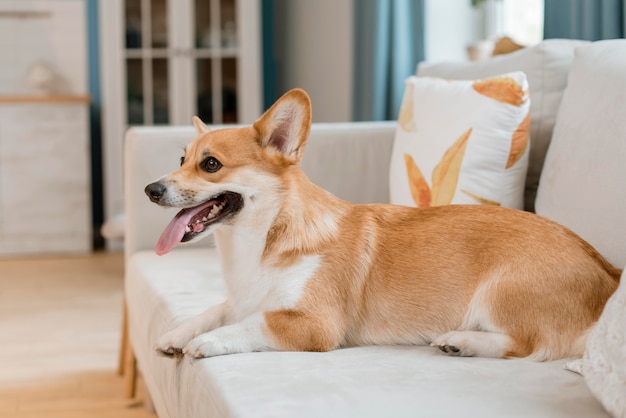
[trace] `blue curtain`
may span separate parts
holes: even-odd
[[[93,245],[94,249],[104,248],[104,240],[100,233],[100,228],[104,221],[103,161],[102,150],[100,73],[99,46],[98,0],[86,0],[88,48],[87,52],[88,60],[89,83],[88,87],[91,100],[89,115],[90,120],[91,174]]]
[[[626,20],[626,0],[545,0],[544,21],[544,39],[559,38],[580,39],[593,41],[605,39],[625,38]]]
[[[274,42],[275,37],[280,35],[275,35],[276,25],[276,20],[275,16],[277,12],[275,8],[274,0],[261,0],[262,14],[262,33],[263,75],[263,109],[267,109],[279,98],[280,94],[277,83],[277,60]]]
[[[417,63],[424,59],[424,0],[359,0],[355,2],[355,44],[353,98],[354,107],[353,114],[354,120],[392,120],[397,118],[404,90],[404,80],[415,72]]]

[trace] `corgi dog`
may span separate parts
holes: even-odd
[[[358,345],[430,345],[452,356],[525,357],[539,361],[582,356],[587,334],[598,319],[608,298],[617,288],[621,271],[605,260],[593,247],[569,230],[536,214],[493,206],[453,205],[421,209],[383,204],[356,205],[340,199],[312,183],[299,167],[311,126],[311,102],[304,90],[294,89],[285,94],[250,127],[210,130],[197,116],[193,121],[199,136],[187,146],[178,169],[144,188],[146,195],[160,206],[182,208],[163,232],[156,245],[156,253],[163,256],[180,243],[198,240],[214,233],[226,285],[226,300],[160,337],[154,349],[168,355],[186,354],[196,358],[265,350],[324,351]]]

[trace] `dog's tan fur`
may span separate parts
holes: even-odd
[[[251,127],[210,131],[196,119],[195,124],[201,135],[186,150],[184,164],[168,178],[191,193],[205,183],[237,182],[242,167],[270,176],[277,184],[271,191],[278,204],[275,215],[266,230],[258,229],[266,238],[259,265],[280,271],[297,265],[307,256],[320,256],[321,264],[307,280],[295,304],[264,310],[261,330],[270,347],[283,350],[325,351],[345,346],[372,344],[432,344],[451,354],[531,358],[541,360],[581,356],[587,333],[599,317],[606,301],[617,287],[620,271],[612,266],[591,246],[566,228],[534,214],[496,207],[456,205],[423,209],[386,205],[355,205],[342,200],[313,184],[298,167],[310,130],[311,114],[309,98],[302,90],[293,90],[285,95]],[[203,172],[197,165],[208,153],[220,160],[224,167],[215,173]]]

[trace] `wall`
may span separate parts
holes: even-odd
[[[276,83],[279,93],[283,93],[292,88],[299,87],[305,89],[310,95],[313,105],[313,122],[327,122],[348,121],[352,120],[353,36],[353,0],[274,0],[275,17],[275,53],[277,77]]]
[[[310,94],[313,104],[313,118],[315,122],[336,122],[352,120],[353,40],[353,7],[358,7],[358,0],[273,0],[275,77],[276,90],[281,94],[294,87],[304,88]],[[470,0],[425,0],[425,42],[426,60],[433,61],[467,60],[467,45],[479,38],[475,15]]]
[[[425,0],[425,60],[430,61],[450,61],[467,60],[467,45],[478,39],[478,29],[476,23],[476,11],[472,8],[470,0]]]

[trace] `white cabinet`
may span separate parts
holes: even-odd
[[[88,103],[84,97],[69,96],[57,101],[52,97],[40,102],[35,98],[33,102],[18,96],[18,101],[0,97],[0,256],[34,255],[48,253],[87,253],[92,249],[90,178],[89,174]]]
[[[0,257],[13,256],[66,253],[86,253],[92,250],[91,184],[90,173],[89,98],[87,94],[87,41],[85,0],[52,1],[38,0],[1,0],[0,5]]]
[[[261,23],[260,0],[108,0],[99,2],[102,74],[105,198],[105,218],[109,218],[123,211],[123,138],[127,127],[135,125],[190,125],[192,116],[199,115],[207,124],[238,123],[250,123],[260,116],[262,109]]]

